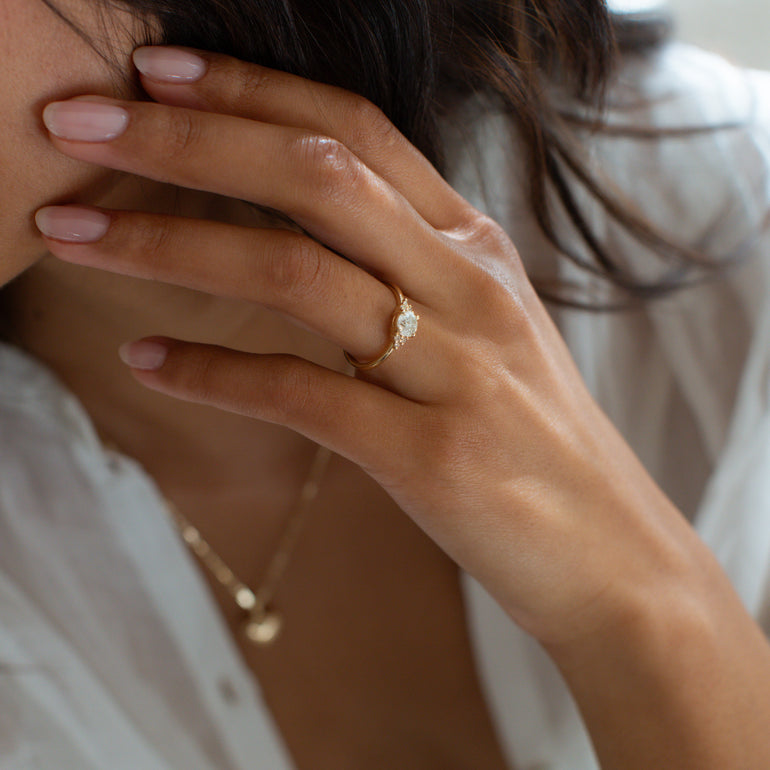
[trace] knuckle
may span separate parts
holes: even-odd
[[[261,384],[265,407],[274,421],[284,423],[293,423],[297,418],[312,409],[316,393],[315,383],[309,366],[298,357],[286,356],[283,360],[272,366]]]
[[[175,160],[187,157],[194,149],[198,143],[202,132],[201,123],[192,110],[176,110],[166,126],[164,151],[166,156]]]
[[[363,164],[343,143],[333,138],[317,134],[303,135],[296,143],[295,148],[299,165],[308,179],[311,188],[318,200],[339,202],[347,200],[356,195],[363,176]]]
[[[263,92],[270,90],[273,80],[270,70],[248,62],[237,62],[236,66],[227,72],[227,76],[232,91],[230,95],[232,102],[236,104],[247,105],[260,104]]]
[[[306,236],[297,234],[296,236],[287,236],[280,247],[275,248],[266,255],[262,273],[260,277],[267,284],[270,292],[280,299],[304,300],[316,297],[324,283],[328,269],[328,261],[324,257],[318,244]]]
[[[483,214],[476,214],[470,229],[472,244],[469,248],[464,248],[465,256],[462,269],[465,278],[464,282],[472,296],[471,299],[489,310],[489,314],[505,320],[515,322],[523,308],[522,287],[528,285],[529,281],[517,251],[506,231],[492,218]]]
[[[351,142],[352,146],[363,151],[370,151],[375,150],[379,153],[386,152],[399,142],[401,138],[400,132],[382,110],[369,100],[361,96],[356,96],[352,103],[350,120],[346,122],[350,127]]]
[[[147,266],[148,278],[158,280],[162,279],[165,274],[165,267],[168,255],[174,252],[174,243],[175,233],[168,219],[164,217],[139,218],[135,225],[134,235],[142,259]]]
[[[506,252],[510,250],[512,245],[509,236],[503,227],[489,215],[478,212],[474,214],[470,227],[473,237],[474,242],[486,250],[492,251],[496,253]]]
[[[178,370],[178,380],[176,384],[182,393],[204,403],[212,401],[220,394],[219,369],[216,356],[213,352],[204,349],[194,353]]]

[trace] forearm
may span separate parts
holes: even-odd
[[[647,770],[651,768],[712,770],[761,770],[770,767],[770,646],[716,566],[708,565],[708,575],[686,583],[674,584],[661,596],[645,596],[642,588],[628,604],[625,616],[582,643],[548,649],[578,702],[603,770]]]

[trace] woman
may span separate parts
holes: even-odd
[[[606,77],[610,46],[606,13],[600,3],[504,4],[385,3],[366,10],[352,4],[191,3],[3,0],[3,305],[11,340],[1,351],[0,582],[4,767],[217,768],[341,767],[758,768],[770,765],[770,650],[754,615],[763,612],[767,533],[767,247],[769,84],[707,56],[677,48],[626,62],[610,92],[609,128],[592,135],[590,99]],[[626,310],[612,314],[552,308],[552,319],[532,285],[546,298]],[[494,85],[516,111],[512,133],[499,101],[482,99]]]

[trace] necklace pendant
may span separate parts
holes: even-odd
[[[244,631],[247,638],[254,643],[260,646],[268,646],[272,644],[279,634],[283,624],[283,620],[281,615],[274,611],[265,609],[261,611],[251,613],[245,624]]]

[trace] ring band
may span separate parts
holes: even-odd
[[[343,351],[346,361],[357,369],[364,370],[370,370],[384,362],[391,354],[395,350],[401,347],[407,339],[416,335],[419,317],[415,312],[399,287],[393,284],[385,283],[391,290],[396,298],[397,306],[393,314],[391,322],[391,331],[392,339],[384,351],[374,359],[368,362],[361,362],[352,357],[347,351]]]

